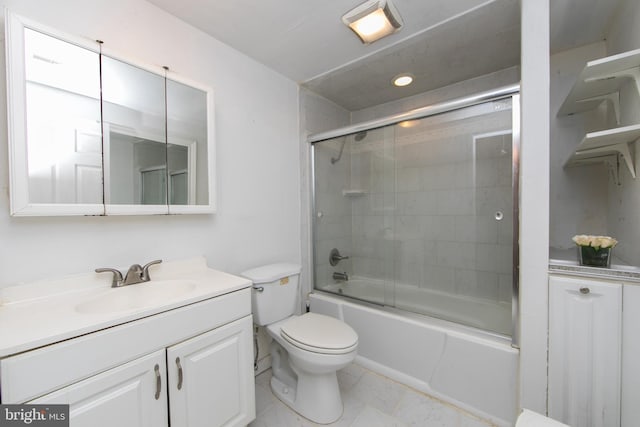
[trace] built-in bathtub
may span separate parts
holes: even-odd
[[[356,361],[364,366],[412,387],[453,404],[499,425],[510,426],[516,421],[518,350],[512,348],[510,339],[443,320],[361,302],[321,291],[316,291],[310,295],[310,311],[341,319],[355,329],[359,337],[358,356]]]
[[[420,287],[396,282],[390,283],[377,279],[352,275],[347,282],[336,282],[322,286],[316,286],[317,289],[349,297],[376,304],[390,306],[415,313],[423,314],[503,335],[509,335],[512,328],[512,320],[511,301],[503,302],[439,291],[425,287]]]

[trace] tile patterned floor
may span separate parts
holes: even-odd
[[[342,418],[328,426],[335,427],[487,427],[491,424],[457,408],[384,377],[355,364],[352,364],[337,373],[344,404],[344,412]],[[270,389],[271,369],[256,377],[256,419],[249,427],[305,427],[320,426],[295,413],[274,396]]]

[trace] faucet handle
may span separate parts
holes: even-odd
[[[99,268],[95,269],[96,274],[97,273],[109,272],[113,273],[112,286],[113,287],[118,287],[123,282],[123,278],[122,274],[119,270],[112,268]]]
[[[349,256],[342,256],[337,248],[333,248],[330,252],[330,258],[329,256],[330,264],[331,266],[335,266],[342,260],[349,259]]]
[[[142,273],[142,280],[145,281],[150,281],[151,279],[149,273],[149,267],[153,265],[161,263],[162,261],[163,260],[159,259],[150,262],[144,265]]]

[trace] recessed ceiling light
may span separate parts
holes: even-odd
[[[368,44],[397,31],[402,27],[403,23],[401,18],[397,10],[389,0],[369,0],[346,13],[342,18],[343,23],[349,27],[360,39],[363,43]]]
[[[413,76],[409,74],[401,74],[393,78],[393,84],[396,86],[401,87],[406,86],[412,83],[413,81]]]

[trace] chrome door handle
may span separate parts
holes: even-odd
[[[180,390],[181,390],[183,382],[183,369],[181,365],[180,359],[178,356],[175,361],[178,369],[178,380],[177,389]]]
[[[161,391],[162,386],[161,381],[160,369],[158,364],[156,364],[154,368],[155,375],[156,379],[156,385],[155,400],[159,400]]]

